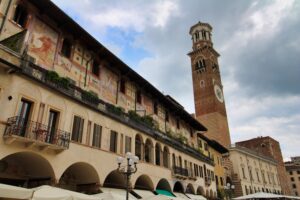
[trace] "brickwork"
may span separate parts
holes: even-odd
[[[250,149],[261,153],[274,159],[278,162],[277,168],[279,181],[281,185],[282,191],[283,193],[287,195],[291,195],[291,193],[288,180],[286,173],[282,155],[280,146],[279,142],[268,136],[266,137],[260,137],[252,139],[245,141],[237,142],[236,145],[243,146]]]
[[[193,26],[190,31],[193,41],[193,50],[189,54],[191,61],[192,75],[196,118],[204,124],[208,129],[206,136],[215,140],[226,147],[230,147],[230,135],[228,126],[225,102],[223,94],[223,89],[218,62],[219,54],[214,50],[211,38],[211,33],[212,27],[208,24],[199,22],[199,23]]]

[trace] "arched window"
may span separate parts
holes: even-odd
[[[157,143],[155,146],[155,163],[156,165],[160,165],[161,162],[160,161],[161,155],[160,157],[161,149],[161,148],[159,144]]]
[[[179,158],[179,167],[182,168],[182,159],[180,155]]]
[[[173,168],[176,167],[176,158],[174,152],[172,155],[172,164]]]
[[[147,139],[145,143],[145,152],[144,157],[145,155],[145,161],[149,163],[152,163],[153,161],[153,146],[151,141],[149,140],[151,139]]]
[[[135,155],[139,157],[140,160],[142,160],[142,139],[140,135],[136,135],[135,140]]]
[[[165,145],[163,152],[163,166],[167,168],[169,167],[169,151],[167,147]]]

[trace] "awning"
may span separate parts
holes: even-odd
[[[32,197],[33,191],[33,190],[9,185],[4,184],[0,184],[0,197],[3,198],[20,199],[30,199]]]
[[[174,192],[175,196],[182,199],[190,200],[190,198],[184,194],[182,193]]]
[[[88,195],[63,189],[50,186],[42,186],[33,189],[34,191],[33,195],[32,200],[99,200],[98,198]]]
[[[172,197],[175,197],[172,193],[166,190],[157,189],[156,192],[159,194]]]
[[[152,197],[156,196],[153,192],[148,190],[144,190],[134,189],[133,191],[138,194],[138,195],[142,197],[142,199],[148,199]]]
[[[102,187],[104,188],[99,188],[101,189],[103,193],[97,194],[92,196],[98,197],[99,196],[111,196],[114,198],[110,199],[105,198],[102,200],[117,200],[121,199],[119,200],[124,200],[124,197],[126,197],[126,190],[124,189],[120,189],[112,188]],[[132,200],[137,200],[137,198],[133,196],[133,195],[129,193],[129,199]]]
[[[284,196],[283,195],[279,195],[270,193],[259,192],[257,193],[251,194],[235,198],[233,199],[237,200],[252,199],[271,199],[269,198],[275,199],[284,198]]]
[[[186,194],[190,199],[195,200],[207,200],[204,196],[200,195],[188,194]]]

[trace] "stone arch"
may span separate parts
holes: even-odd
[[[177,192],[184,193],[184,188],[181,182],[177,181],[178,182],[175,182],[173,189],[174,192]]]
[[[71,165],[66,169],[65,170],[61,176],[58,183],[59,187],[67,189],[74,191],[87,193],[89,194],[98,192],[99,190],[100,181],[99,176],[96,170],[93,166],[88,163],[82,162],[78,162]]]
[[[169,183],[166,179],[162,178],[164,179],[160,179],[156,187],[156,189],[165,190],[166,190],[172,193],[172,191],[171,187]]]
[[[193,194],[195,194],[195,190],[192,184],[190,182],[187,186],[186,191],[186,193]]]
[[[104,181],[103,187],[120,188],[126,188],[126,181],[123,175],[116,170],[115,170],[111,172],[106,176],[106,177]]]
[[[152,181],[150,177],[146,175],[142,175],[138,177],[135,183],[135,187],[133,188],[137,189],[148,190],[152,191],[154,190],[154,186]]]
[[[151,139],[147,138],[149,139],[146,139],[145,146],[145,151],[144,155],[145,157],[145,161],[149,163],[153,163],[153,159],[154,161],[153,157],[154,153],[153,152],[153,141],[152,143]]]
[[[204,189],[202,186],[199,186],[197,189],[197,195],[201,195],[205,196]]]
[[[142,157],[143,153],[143,139],[141,135],[140,134],[136,134],[135,139],[135,155],[139,157],[140,160],[143,160],[143,155]]]
[[[55,174],[52,166],[48,160],[42,156],[32,152],[19,152],[8,155],[0,160],[2,166],[0,178],[0,182],[8,184],[17,186],[22,185],[29,188],[35,187],[43,185],[53,185],[55,182]],[[6,178],[8,177],[15,177],[13,178]],[[1,176],[5,175],[5,177]]]
[[[156,143],[155,148],[155,164],[157,165],[161,165],[161,154],[162,150],[160,149],[162,149],[160,144],[158,143]]]
[[[163,166],[167,168],[169,168],[169,165],[170,159],[169,156],[170,158],[169,154],[170,156],[169,149],[167,146],[164,146],[163,153]]]

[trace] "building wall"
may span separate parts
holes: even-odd
[[[290,187],[290,189],[292,193],[292,195],[296,196],[300,196],[300,164],[299,157],[296,157],[299,159],[293,159],[292,157],[292,161],[286,162],[285,163],[286,172],[288,179],[288,183]]]
[[[259,152],[276,160],[278,164],[277,165],[278,174],[283,194],[285,194],[290,195],[291,193],[290,188],[288,184],[288,180],[286,174],[283,159],[279,142],[270,137],[259,137],[250,140],[238,142],[237,145],[243,146],[252,150]]]
[[[235,195],[240,196],[257,192],[261,192],[280,193],[281,189],[280,184],[278,178],[278,174],[275,161],[271,161],[268,159],[261,157],[243,149],[233,147],[229,149],[230,153],[230,159],[233,164],[233,172],[235,176],[236,182],[241,185],[241,191],[237,190]]]

